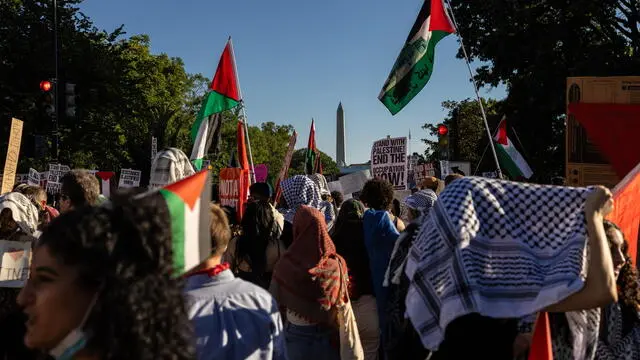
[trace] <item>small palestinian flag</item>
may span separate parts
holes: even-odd
[[[215,144],[214,148],[218,147],[222,122],[222,112],[229,110],[237,106],[241,100],[240,90],[238,84],[232,43],[230,37],[221,56],[214,78],[210,86],[210,91],[206,94],[195,122],[191,130],[191,136],[194,144],[191,156],[192,161],[197,171],[202,168],[203,159],[213,142]]]
[[[173,256],[173,267],[175,275],[180,275],[199,264],[211,254],[210,220],[210,209],[211,189],[208,171],[202,171],[180,181],[169,185],[163,188],[141,195],[140,197],[149,197],[156,196],[161,197],[161,203],[165,203],[170,217],[167,222],[171,228]]]
[[[445,9],[444,0],[425,0],[417,19],[386,81],[378,98],[393,115],[397,114],[402,109],[422,90],[429,80],[433,69],[435,52],[435,48],[438,42],[451,33],[455,33],[455,29]]]
[[[519,152],[507,135],[507,127],[506,118],[503,118],[499,125],[498,132],[495,137],[496,145],[496,150],[500,164],[513,180],[521,178],[529,179],[533,174],[533,172],[524,158]]]

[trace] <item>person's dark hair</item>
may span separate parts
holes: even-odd
[[[212,215],[210,229],[212,253],[214,255],[222,255],[226,249],[231,238],[231,230],[228,222],[227,215],[218,205],[212,204],[210,206],[211,217]]]
[[[455,180],[463,178],[464,176],[460,174],[450,174],[445,177],[445,187],[452,183]]]
[[[87,171],[81,170],[72,170],[64,175],[61,180],[61,194],[68,196],[72,206],[77,207],[88,206],[86,205],[92,206],[96,204],[100,191],[100,186],[96,177]]]
[[[338,191],[332,191],[331,193],[331,197],[332,197],[334,201],[334,205],[337,207],[340,207],[344,201],[344,197],[342,193]]]
[[[401,204],[399,200],[397,199],[393,199],[392,206],[392,214],[397,217],[399,217],[401,212]]]
[[[623,324],[625,329],[622,330],[626,333],[637,324],[640,324],[640,317],[637,315],[640,310],[640,286],[639,282],[638,271],[632,261],[628,251],[628,243],[619,227],[614,223],[608,220],[604,220],[604,228],[608,238],[613,231],[619,231],[623,236],[624,241],[621,249],[625,259],[625,263],[620,270],[617,282],[619,296],[619,300],[623,305]]]
[[[359,199],[370,208],[377,210],[389,210],[394,198],[394,190],[393,186],[389,181],[382,179],[375,178],[366,182],[360,195]]]
[[[251,272],[258,278],[266,272],[267,261],[266,250],[269,244],[278,241],[277,227],[271,206],[265,200],[248,204],[241,222],[242,228],[242,233],[237,242],[235,258],[237,262],[246,261],[251,268]]]
[[[99,291],[99,297],[86,324],[92,334],[87,347],[105,360],[134,359],[148,360],[167,359],[193,359],[195,355],[192,332],[182,293],[182,281],[173,274],[171,238],[168,222],[169,214],[160,197],[151,197],[135,201],[130,198],[125,202],[113,202],[103,207],[87,207],[73,210],[55,219],[44,231],[37,246],[46,246],[51,254],[64,264],[78,269],[77,285],[90,291]]]
[[[267,200],[269,199],[271,195],[271,191],[269,185],[266,183],[262,183],[259,182],[252,184],[249,189],[250,193],[254,196],[259,196],[261,201],[262,200]]]

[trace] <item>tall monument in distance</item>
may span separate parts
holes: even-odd
[[[345,123],[344,112],[341,101],[337,109],[336,149],[336,162],[338,167],[346,167],[346,146],[345,127]]]

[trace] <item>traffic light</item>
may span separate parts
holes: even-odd
[[[65,83],[65,105],[66,113],[67,117],[76,117],[76,98],[75,89],[76,85],[72,83]]]
[[[40,82],[39,86],[43,94],[43,98],[42,99],[43,105],[45,112],[48,116],[54,116],[56,112],[55,95],[54,93],[55,91],[52,81],[44,80]]]
[[[439,124],[437,127],[438,137],[438,144],[440,156],[440,160],[449,160],[449,130],[447,126],[443,124]]]

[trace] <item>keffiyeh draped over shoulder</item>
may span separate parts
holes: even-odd
[[[296,175],[296,176],[286,179],[281,182],[282,193],[289,209],[281,209],[280,211],[283,213],[285,221],[292,223],[295,214],[297,210],[302,204],[319,210],[320,200],[320,192],[318,187],[311,179],[306,176],[300,175]]]
[[[406,272],[411,284],[406,299],[407,313],[427,349],[437,350],[444,337],[444,332],[448,324],[458,317],[472,313],[497,318],[519,318],[558,302],[582,288],[586,277],[587,230],[583,207],[590,190],[581,188],[552,187],[472,177],[456,180],[446,188],[425,220],[410,251]],[[595,340],[597,330],[590,327],[591,322],[584,315],[577,324],[583,342],[574,346],[581,347]]]
[[[150,174],[150,188],[159,188],[176,182],[192,175],[196,173],[188,157],[180,149],[174,148],[168,148],[158,153],[153,161]]]

